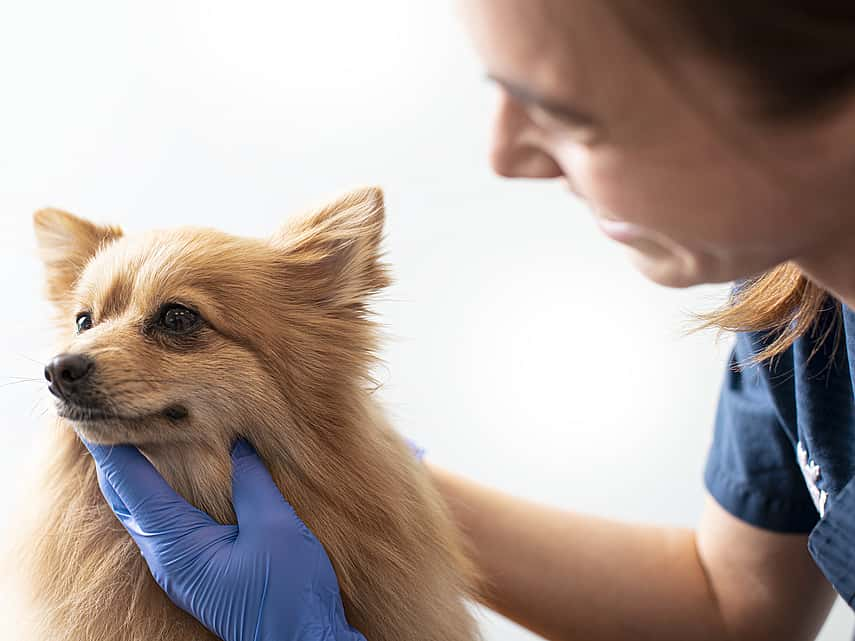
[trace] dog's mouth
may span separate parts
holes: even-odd
[[[57,403],[57,414],[61,417],[76,422],[92,422],[115,421],[128,422],[157,417],[167,418],[172,421],[177,421],[187,418],[188,414],[186,407],[177,404],[168,406],[160,411],[136,415],[126,415],[103,407],[80,405],[63,400]]]

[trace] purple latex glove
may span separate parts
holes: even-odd
[[[416,459],[420,461],[423,461],[426,451],[424,448],[419,445],[414,441],[408,437],[404,437],[405,442],[406,442]]]
[[[260,458],[249,444],[240,440],[232,450],[233,476],[233,504],[239,525],[221,525],[180,497],[135,447],[86,445],[95,460],[103,496],[141,550],[154,578],[175,604],[199,620],[207,628],[226,641],[366,641],[345,619],[337,578],[325,550],[281,494]]]

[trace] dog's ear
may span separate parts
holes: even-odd
[[[290,291],[299,290],[307,302],[333,306],[337,308],[362,308],[368,296],[389,285],[390,280],[385,267],[380,261],[385,211],[383,193],[379,188],[371,187],[352,191],[319,210],[288,224],[273,236],[272,242],[282,250],[289,279],[287,287]]]
[[[58,306],[63,306],[87,263],[102,247],[121,237],[122,233],[118,227],[99,226],[60,210],[54,209],[43,209],[36,212],[33,217],[36,236],[41,256],[46,272],[47,293],[50,300]]]

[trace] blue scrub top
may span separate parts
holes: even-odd
[[[855,428],[855,313],[851,308],[829,304],[814,327],[782,355],[762,364],[741,367],[774,338],[767,332],[738,333],[719,401],[714,438],[705,469],[705,486],[722,507],[735,516],[757,527],[780,532],[809,534],[808,548],[819,568],[850,607],[855,608]],[[823,333],[830,327],[832,332],[811,358]]]

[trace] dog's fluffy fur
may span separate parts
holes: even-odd
[[[230,444],[240,435],[254,444],[282,492],[325,547],[338,576],[348,621],[371,641],[472,641],[478,630],[465,603],[475,584],[474,571],[442,500],[401,438],[389,427],[370,390],[378,334],[366,303],[389,282],[379,254],[384,215],[381,191],[364,188],[290,224],[268,239],[245,239],[206,229],[178,229],[125,238],[119,228],[98,226],[56,209],[36,212],[35,227],[47,274],[47,291],[65,327],[63,352],[88,354],[96,362],[93,382],[102,405],[126,419],[57,423],[54,456],[42,491],[48,502],[29,545],[38,641],[202,641],[216,638],[170,601],[152,579],[141,554],[100,495],[93,463],[74,432],[100,444],[135,443],[182,496],[223,523],[232,523]],[[150,331],[151,318],[165,303],[181,303],[198,311],[206,322],[190,339],[179,340]],[[76,335],[73,327],[77,313],[92,312],[94,328]],[[164,414],[165,408],[186,407],[189,416],[179,421]]]

